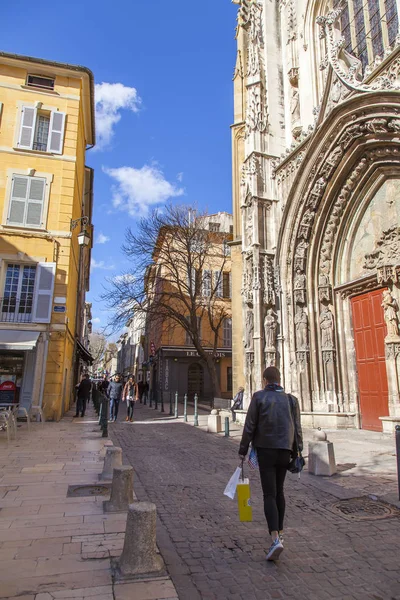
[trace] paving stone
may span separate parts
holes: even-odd
[[[156,423],[154,411],[140,406],[140,418],[129,430],[120,423],[110,425],[110,433],[115,445],[122,447],[125,456],[135,469],[135,491],[139,499],[154,502],[157,506],[160,525],[158,543],[162,554],[168,553],[167,565],[179,596],[183,598],[212,598],[236,600],[295,598],[299,600],[326,600],[354,596],[367,584],[364,600],[378,598],[391,599],[396,588],[400,589],[400,573],[396,559],[400,552],[400,523],[398,519],[386,519],[382,521],[351,522],[330,511],[331,505],[346,494],[349,484],[359,494],[382,485],[382,479],[387,479],[389,487],[393,485],[392,475],[384,477],[384,460],[380,464],[380,470],[368,472],[368,476],[336,476],[329,481],[315,478],[305,473],[300,480],[290,474],[287,478],[287,514],[285,530],[285,551],[277,565],[265,562],[265,553],[269,545],[269,538],[263,511],[262,495],[258,472],[248,472],[251,484],[253,512],[253,523],[239,523],[236,504],[222,495],[229,478],[237,465],[238,437],[234,440],[208,434],[189,425],[175,421]],[[343,457],[345,451],[344,434],[349,439],[349,432],[338,433],[339,456]],[[179,575],[178,568],[189,568],[186,575]],[[150,429],[146,420],[154,420]],[[373,436],[372,444],[380,443]]]

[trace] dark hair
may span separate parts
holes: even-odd
[[[263,374],[263,378],[269,383],[275,383],[279,384],[281,378],[279,369],[273,366],[270,366],[265,369]]]

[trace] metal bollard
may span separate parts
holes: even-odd
[[[155,406],[154,407],[155,410],[159,409],[158,408],[158,392],[156,391],[153,398]]]
[[[163,390],[161,393],[161,412],[163,413],[165,412],[164,407]]]
[[[176,392],[175,395],[175,403],[174,418],[177,419],[178,417],[178,392]]]
[[[398,491],[399,501],[400,499],[400,427],[398,424],[395,428],[396,442],[396,449],[397,463],[398,483]]]
[[[173,416],[173,411],[172,398],[172,394],[170,391],[169,396],[169,402],[170,406],[169,413],[170,416]]]
[[[149,392],[149,407],[152,408],[152,406],[153,392],[151,389]]]
[[[143,405],[146,405],[147,403],[147,395],[148,395],[146,391],[143,394]]]
[[[184,422],[186,422],[188,421],[187,412],[187,394],[185,394],[184,397]]]
[[[194,397],[194,425],[195,427],[199,426],[198,413],[198,397],[197,392]]]
[[[225,437],[229,437],[230,433],[230,430],[229,417],[225,417]]]

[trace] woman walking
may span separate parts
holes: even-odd
[[[285,393],[280,384],[280,371],[274,367],[269,367],[263,372],[264,390],[255,393],[251,401],[247,415],[239,450],[240,457],[244,460],[248,451],[250,443],[256,449],[264,500],[264,511],[272,541],[266,557],[268,561],[278,559],[283,550],[283,529],[285,510],[284,483],[288,467],[292,457],[297,455],[297,451],[302,451],[303,445],[299,403],[295,397]]]
[[[138,399],[138,387],[135,382],[135,378],[131,375],[128,380],[124,387],[122,400],[127,402],[127,416],[125,421],[133,422],[133,416],[135,403]]]

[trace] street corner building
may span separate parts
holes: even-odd
[[[253,392],[261,387],[263,367],[274,364],[281,369],[285,388],[299,397],[306,427],[355,428],[392,432],[400,420],[400,351],[399,320],[400,286],[400,42],[397,0],[308,1],[304,0],[233,0],[238,6],[236,63],[234,73],[234,123],[232,128],[234,240],[232,245],[233,309],[233,360],[234,388],[244,385],[246,406]]]
[[[186,394],[189,402],[193,402],[196,394],[200,404],[217,408],[230,407],[230,401],[233,395],[232,380],[232,317],[231,254],[230,245],[232,238],[232,215],[224,212],[199,217],[208,246],[206,257],[199,269],[193,256],[188,257],[180,264],[177,258],[178,274],[171,277],[171,269],[167,269],[164,264],[165,251],[160,251],[148,275],[148,297],[150,303],[155,294],[165,290],[170,299],[171,305],[177,303],[183,314],[189,319],[189,307],[195,305],[196,309],[197,329],[205,355],[200,356],[189,332],[182,327],[171,322],[168,317],[147,319],[146,330],[146,354],[148,359],[143,364],[143,378],[148,381],[152,398],[157,402],[172,403],[177,392],[179,401],[183,401]],[[188,296],[196,298],[193,305],[172,291],[180,279],[181,286],[188,291]],[[206,361],[212,361],[215,368],[215,375],[218,382],[218,390],[217,394]],[[189,262],[193,267],[189,276],[187,269]]]
[[[86,148],[94,144],[94,88],[93,75],[88,69],[29,57],[0,53],[0,402],[16,401],[28,409],[32,406],[40,406],[46,418],[58,420],[69,407],[80,366],[91,359],[87,346],[87,331],[90,327],[90,305],[85,305],[85,293],[88,288],[92,231],[91,225],[92,207],[93,172],[85,166]]]

